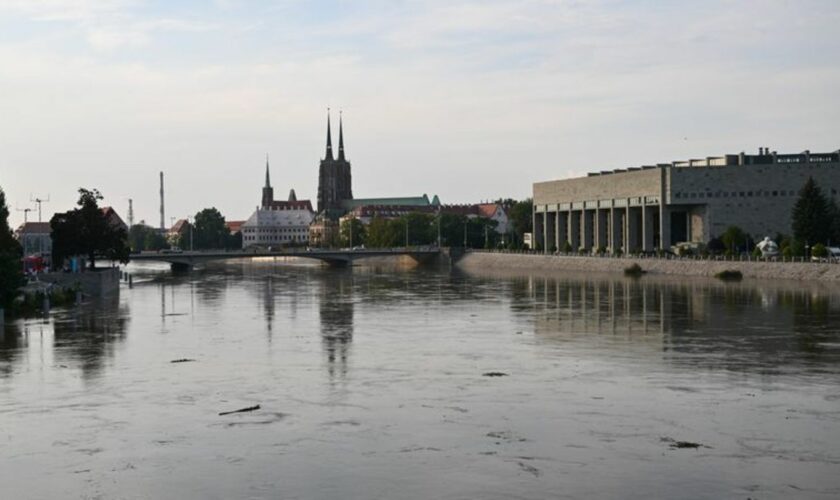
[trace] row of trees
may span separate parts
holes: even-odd
[[[188,223],[181,234],[170,235],[169,239],[157,229],[141,223],[130,227],[128,234],[128,240],[132,251],[156,251],[172,247],[197,250],[210,249],[237,249],[242,247],[242,237],[240,233],[231,235],[226,225],[225,217],[214,207],[200,210],[193,218],[194,223]]]
[[[9,308],[24,282],[21,263],[22,249],[13,235],[8,223],[9,210],[6,204],[4,191],[0,187],[0,309]]]
[[[367,227],[358,219],[345,220],[340,227],[340,246],[351,247],[363,245],[369,248],[383,248],[437,244],[439,234],[441,245],[459,247],[466,246],[474,248],[495,248],[504,243],[504,235],[499,235],[496,231],[497,222],[490,219],[481,217],[469,218],[463,215],[445,213],[438,215],[419,213],[410,213],[396,219],[374,218]]]

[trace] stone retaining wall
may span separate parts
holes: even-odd
[[[534,271],[562,271],[623,273],[625,268],[637,262],[648,274],[712,277],[723,270],[736,270],[741,272],[745,278],[756,278],[797,280],[840,281],[840,264],[802,262],[798,263],[769,262],[709,261],[671,259],[607,258],[576,256],[564,256],[475,252],[469,252],[455,263],[456,267],[469,271],[479,271],[491,269]]]
[[[38,275],[38,280],[42,282],[48,283],[67,288],[74,288],[79,287],[83,294],[90,296],[101,296],[113,293],[119,291],[120,275],[120,270],[117,268],[107,268],[94,271],[87,271],[80,273],[68,273],[58,272],[46,273]]]

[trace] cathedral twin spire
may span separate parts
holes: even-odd
[[[330,116],[330,111],[328,107],[327,132],[326,151],[325,160],[334,160],[332,148]],[[343,137],[343,121],[340,110],[339,138],[338,155],[338,161],[345,161]]]

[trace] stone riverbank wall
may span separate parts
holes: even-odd
[[[39,281],[70,289],[80,289],[84,295],[96,297],[118,292],[120,281],[120,270],[117,268],[106,268],[93,271],[87,271],[79,273],[67,273],[59,272],[45,273],[38,276]]]
[[[648,274],[685,276],[714,277],[717,273],[727,270],[736,270],[741,272],[744,278],[773,279],[816,281],[840,281],[840,264],[823,262],[726,261],[680,259],[593,257],[589,256],[568,256],[470,251],[453,263],[455,267],[468,271],[507,270],[547,272],[560,272],[564,271],[583,272],[623,273],[624,269],[636,263]]]

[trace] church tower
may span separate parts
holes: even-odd
[[[270,180],[269,165],[268,154],[266,154],[266,163],[265,180],[265,184],[262,190],[262,197],[261,208],[266,209],[270,209],[274,199],[273,189],[270,184]]]
[[[343,213],[342,202],[353,198],[351,183],[351,164],[345,157],[343,135],[343,120],[340,116],[339,146],[338,159],[334,157],[332,146],[329,110],[328,110],[326,151],[324,159],[320,161],[317,206],[318,213],[326,211],[329,217],[336,218]]]

